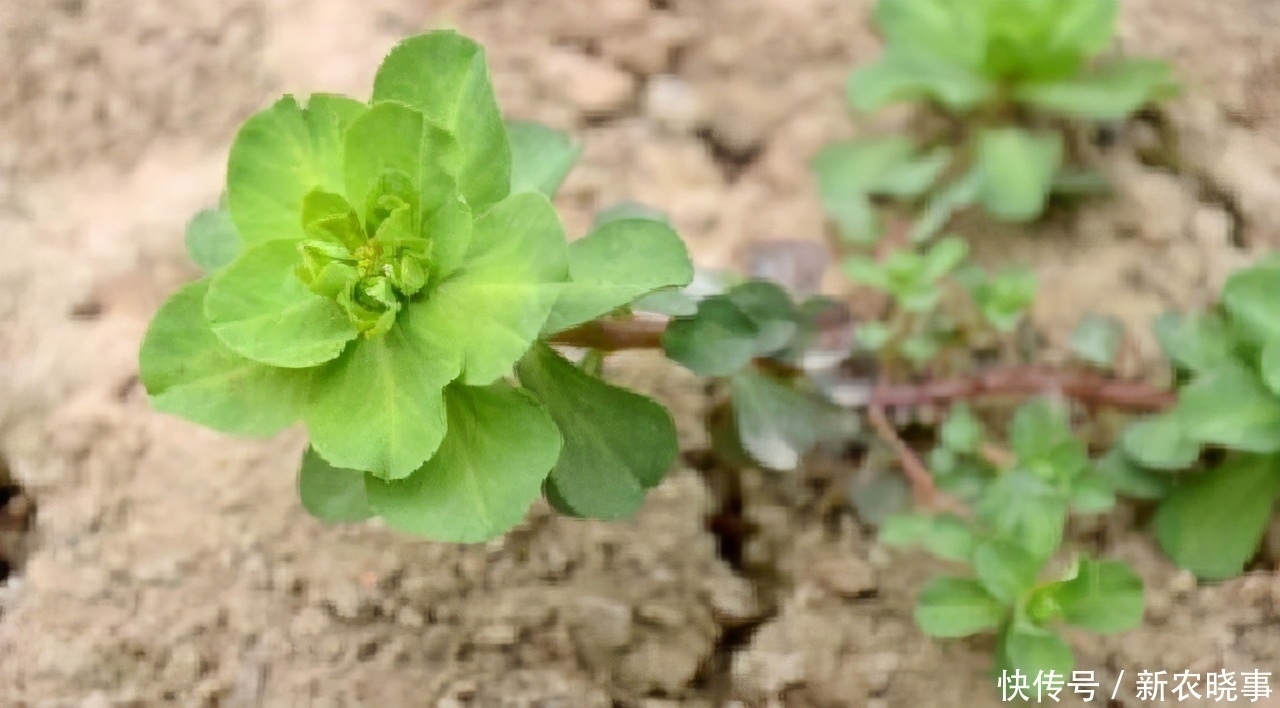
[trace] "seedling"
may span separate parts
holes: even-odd
[[[1034,272],[1016,267],[992,274],[966,260],[969,248],[961,238],[947,237],[919,250],[909,247],[891,251],[882,261],[867,255],[851,255],[844,263],[844,273],[855,283],[889,294],[891,305],[883,321],[864,322],[857,331],[858,342],[866,349],[877,353],[886,369],[902,359],[915,369],[931,365],[935,371],[945,363],[952,369],[966,370],[972,368],[971,351],[1001,345],[1019,327],[1037,292]]]
[[[909,514],[890,517],[881,528],[881,542],[892,546],[921,545],[939,558],[971,566],[975,577],[944,576],[933,579],[920,593],[915,616],[919,627],[930,636],[947,638],[995,631],[1000,636],[995,668],[1031,675],[1052,670],[1069,677],[1073,663],[1071,648],[1052,628],[1057,621],[1097,632],[1123,631],[1139,624],[1143,610],[1142,582],[1125,564],[1078,557],[1064,569],[1055,566],[1069,512],[1088,514],[1105,512],[1116,503],[1113,487],[1093,469],[1085,444],[1072,433],[1063,407],[1048,400],[1034,400],[1017,410],[1008,432],[1010,451],[992,448],[978,419],[966,405],[957,406],[939,430],[940,443],[929,458],[940,488],[973,507],[975,516]]]
[[[301,102],[289,96],[248,119],[235,138],[228,163],[225,206],[196,217],[188,233],[192,256],[209,274],[175,293],[158,312],[141,347],[141,378],[156,408],[224,432],[269,436],[301,420],[311,440],[300,469],[299,490],[307,510],[326,520],[352,521],[378,515],[394,528],[438,540],[470,542],[493,538],[519,522],[542,489],[558,508],[577,515],[612,517],[630,513],[670,466],[678,451],[670,413],[649,399],[604,382],[576,367],[545,344],[557,333],[618,310],[653,291],[687,284],[694,273],[682,242],[666,224],[649,219],[612,219],[570,246],[549,198],[575,160],[578,149],[558,133],[525,124],[505,125],[493,95],[481,47],[455,33],[435,32],[405,40],[390,53],[376,74],[371,101],[321,94]]]
[[[881,59],[855,72],[848,81],[849,103],[863,114],[897,102],[921,103],[943,117],[919,145],[906,137],[864,138],[830,145],[814,159],[825,205],[846,241],[865,244],[878,240],[884,230],[872,203],[886,197],[921,209],[912,229],[913,240],[925,241],[939,233],[958,210],[978,205],[996,219],[1018,222],[1041,216],[1051,193],[1093,192],[1106,184],[1082,162],[1084,149],[1071,141],[1079,137],[1081,122],[1120,121],[1149,103],[1169,97],[1177,90],[1168,65],[1155,60],[1104,56],[1115,35],[1120,0],[1046,0],[879,0],[874,18],[887,43]]]

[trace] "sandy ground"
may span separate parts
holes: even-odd
[[[306,516],[294,499],[292,471],[303,442],[296,431],[267,442],[229,439],[150,412],[136,379],[136,349],[149,317],[168,292],[195,274],[182,252],[182,226],[191,213],[217,199],[229,136],[246,114],[284,92],[339,91],[362,95],[382,54],[401,36],[430,27],[457,27],[488,45],[500,99],[509,114],[572,129],[586,142],[585,158],[559,199],[570,233],[582,233],[594,209],[620,199],[642,200],[670,212],[702,266],[740,266],[743,247],[762,238],[823,239],[823,220],[805,164],[826,140],[901,124],[900,112],[852,123],[844,110],[841,83],[850,67],[877,52],[864,0],[612,0],[592,4],[536,0],[222,0],[5,0],[0,9],[0,338],[0,456],[38,509],[29,537],[0,531],[0,548],[16,566],[0,590],[0,706],[720,706],[977,706],[997,703],[983,642],[938,644],[921,637],[909,620],[914,591],[939,566],[916,556],[889,557],[850,516],[827,524],[813,518],[794,480],[748,475],[745,516],[761,529],[746,550],[751,572],[739,574],[722,559],[703,519],[718,502],[697,472],[676,469],[632,522],[606,524],[563,520],[537,508],[522,528],[489,545],[461,548],[412,541],[375,525],[326,529]],[[1233,268],[1280,242],[1280,39],[1280,6],[1271,0],[1130,0],[1125,13],[1124,47],[1173,61],[1189,90],[1160,115],[1128,127],[1103,159],[1119,187],[1114,199],[1053,219],[1035,234],[977,234],[981,258],[1033,264],[1045,285],[1035,321],[1059,344],[1082,312],[1111,311],[1138,329],[1164,309],[1202,304]],[[1120,671],[1271,670],[1280,690],[1280,581],[1265,572],[1200,589],[1119,519],[1091,536],[1104,552],[1135,562],[1151,590],[1145,627],[1113,639],[1079,638],[1078,665],[1114,682]],[[697,445],[703,397],[696,381],[653,357],[633,357],[614,366],[617,374],[674,407],[687,443]],[[1111,706],[1137,706],[1131,685]]]

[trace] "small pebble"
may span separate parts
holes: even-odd
[[[644,104],[646,114],[660,126],[671,131],[681,133],[691,133],[704,121],[704,107],[700,98],[692,86],[681,77],[670,75],[659,75],[650,78],[645,87]]]

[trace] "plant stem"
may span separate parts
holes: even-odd
[[[990,396],[1028,396],[1042,393],[1055,392],[1091,405],[1103,405],[1135,412],[1155,412],[1172,407],[1176,402],[1175,392],[1136,381],[1127,381],[1088,373],[1056,370],[1044,367],[1023,366],[997,369],[965,377],[927,381],[917,384],[887,386],[878,390],[875,400],[884,405],[907,405],[934,404]]]
[[[1121,380],[1087,372],[1057,370],[1046,367],[1021,366],[995,369],[965,377],[927,380],[920,383],[877,386],[871,404],[884,407],[950,403],[955,401],[994,396],[1028,396],[1055,391],[1090,405],[1111,407],[1134,412],[1155,412],[1171,408],[1177,400],[1173,391],[1136,381]],[[636,318],[628,320],[596,320],[554,335],[550,341],[554,344],[596,349],[608,352],[631,349],[661,349],[666,320]],[[758,363],[772,370],[799,374],[803,372],[783,362],[765,359]]]
[[[551,339],[551,344],[579,347],[611,352],[630,349],[662,349],[662,337],[668,323],[664,320],[643,319],[637,318],[626,320],[595,320],[556,334]]]
[[[877,435],[892,449],[898,458],[900,466],[912,489],[916,505],[928,508],[933,507],[939,494],[932,475],[918,455],[901,437],[886,415],[883,405],[875,401],[874,397],[868,408],[868,418]]]

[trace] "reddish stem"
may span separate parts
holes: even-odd
[[[1087,372],[1057,370],[1045,367],[1015,367],[996,369],[960,378],[931,380],[913,384],[877,386],[871,403],[880,407],[951,403],[960,400],[992,396],[1027,396],[1056,391],[1091,406],[1107,406],[1135,412],[1153,412],[1171,408],[1177,400],[1173,391],[1136,381],[1121,380]],[[557,344],[610,351],[660,348],[667,321],[637,318],[629,320],[600,320],[587,323],[555,335],[551,341]],[[761,364],[773,370],[801,374],[784,363],[771,360],[760,360]]]
[[[1136,412],[1155,412],[1172,407],[1176,402],[1175,392],[1136,381],[1126,381],[1083,372],[1061,371],[1040,367],[1012,367],[992,370],[961,378],[926,381],[918,384],[887,386],[878,389],[873,400],[882,405],[906,406],[943,403],[989,396],[1026,396],[1050,392],[1058,392],[1087,404],[1108,406]]]

